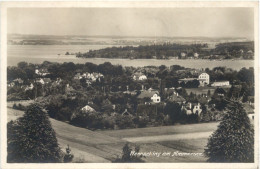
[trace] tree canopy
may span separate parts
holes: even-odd
[[[19,118],[18,120],[9,122],[7,126],[8,133],[7,138],[8,147],[7,149],[8,153],[7,160],[9,162],[36,163],[41,162],[51,162],[53,163],[62,161],[62,152],[58,144],[55,132],[52,128],[51,124],[47,115],[38,105],[34,104],[34,105],[29,106],[23,117]]]
[[[218,128],[208,140],[207,148],[205,149],[205,153],[208,158],[208,161],[213,162],[254,162],[254,130],[252,126],[245,110],[240,102],[241,101],[233,100],[228,104],[228,112],[224,116],[218,127]]]

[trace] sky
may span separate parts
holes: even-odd
[[[9,8],[7,12],[7,33],[11,34],[15,33],[20,34],[59,35],[87,35],[126,36],[155,36],[178,37],[239,37],[254,38],[254,12],[253,8]]]

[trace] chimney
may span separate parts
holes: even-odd
[[[144,85],[142,85],[142,92],[144,89]]]

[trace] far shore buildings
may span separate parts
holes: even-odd
[[[95,82],[97,80],[99,80],[100,82],[101,78],[104,78],[104,75],[100,73],[92,72],[94,73],[87,73],[87,72],[82,74],[81,73],[77,73],[74,77],[74,79],[81,80],[79,79],[84,79],[88,80],[85,82],[89,84],[90,83],[92,82],[90,81]]]

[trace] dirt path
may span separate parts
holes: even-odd
[[[122,139],[133,143],[149,143],[165,141],[181,140],[194,139],[207,138],[214,132],[197,132],[195,133],[188,133],[182,134],[164,135],[153,136],[137,137],[128,137]]]

